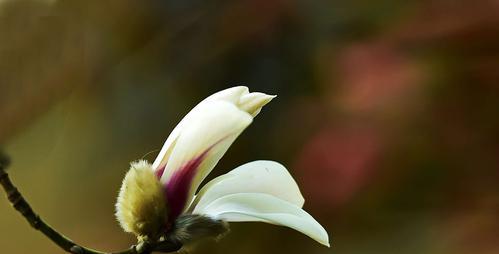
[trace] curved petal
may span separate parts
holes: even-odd
[[[180,122],[169,136],[152,166],[156,175],[164,185],[170,211],[170,218],[173,219],[183,211],[186,205],[192,201],[192,197],[199,184],[213,168],[241,132],[251,123],[253,118],[274,96],[267,95],[262,93],[250,93],[247,87],[240,86],[223,90],[208,97],[192,109]]]
[[[214,100],[222,100],[236,104],[239,102],[240,98],[246,94],[249,94],[249,90],[248,87],[242,86],[235,86],[237,87],[232,87],[218,92],[206,98],[203,102]]]
[[[182,131],[189,119],[196,117],[196,112],[207,103],[215,101],[224,101],[233,104],[241,110],[248,113],[254,117],[258,114],[263,106],[272,100],[276,96],[272,96],[262,93],[250,93],[248,88],[244,86],[237,86],[220,91],[208,97],[202,101],[196,106],[181,120],[168,137],[153,164],[152,168],[157,171],[161,171],[157,175],[161,176],[169,159],[176,140]]]
[[[276,162],[262,160],[247,163],[227,173],[212,180],[201,189],[191,207],[195,206],[201,209],[220,197],[236,193],[265,193],[289,202],[301,208],[304,203],[304,199],[296,183],[284,166]]]
[[[325,229],[310,215],[299,207],[291,203],[267,194],[259,193],[238,193],[224,196],[215,200],[206,206],[198,207],[196,206],[193,213],[207,215],[212,217],[230,222],[257,221],[289,227],[296,230],[329,247],[329,238]]]
[[[213,168],[241,132],[252,122],[252,118],[248,113],[237,108],[235,105],[225,101],[209,101],[190,113],[191,117],[187,118],[183,123],[182,129],[175,140],[170,152],[170,156],[160,180],[164,184],[169,207],[172,218],[176,217],[183,211],[185,204],[190,202],[195,191],[200,183]]]

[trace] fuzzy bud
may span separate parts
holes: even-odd
[[[145,161],[141,160],[142,161],[132,162],[130,170],[127,173],[123,181],[116,204],[116,216],[122,228],[127,232],[133,233],[140,239],[146,239],[154,240],[158,239],[163,232],[165,224],[167,220],[167,206],[162,185],[161,184],[151,168],[151,165]]]

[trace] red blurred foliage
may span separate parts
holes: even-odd
[[[364,43],[351,46],[343,50],[339,58],[338,63],[340,79],[340,91],[338,97],[341,107],[352,113],[372,113],[380,110],[383,111],[393,109],[395,105],[403,105],[409,96],[415,92],[415,88],[421,84],[423,73],[415,63],[407,56],[401,52],[391,48],[388,45]]]
[[[379,133],[375,129],[364,127],[329,127],[320,131],[305,144],[296,162],[295,169],[306,198],[313,199],[312,203],[317,206],[332,208],[343,205],[351,199],[355,193],[365,185],[376,169],[376,162],[380,155],[382,146],[382,138]]]
[[[470,46],[470,43],[474,44],[477,39],[497,39],[497,34],[499,31],[499,17],[497,13],[499,10],[499,2],[495,0],[468,1],[458,0],[437,0],[424,2],[415,11],[404,20],[391,32],[385,35],[385,38],[393,42],[415,44],[426,43],[439,40],[444,41],[448,45],[457,45]]]

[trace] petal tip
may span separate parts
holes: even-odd
[[[330,245],[329,237],[327,233],[328,232],[324,232],[324,235],[320,236],[316,238],[312,238],[322,245],[328,247],[328,248],[332,247]]]
[[[329,248],[331,247],[329,240],[330,239],[324,239],[323,241],[319,242],[321,244]]]

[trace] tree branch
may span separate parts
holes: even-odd
[[[182,246],[181,244],[164,241],[154,243],[140,242],[136,245],[131,246],[129,249],[117,252],[103,252],[84,247],[77,244],[57,231],[49,225],[37,215],[9,178],[9,176],[5,170],[8,166],[10,161],[8,157],[4,153],[0,151],[0,184],[6,192],[8,199],[12,205],[30,224],[34,228],[42,233],[66,252],[76,254],[149,254],[157,248],[163,252],[173,252],[179,250]]]

